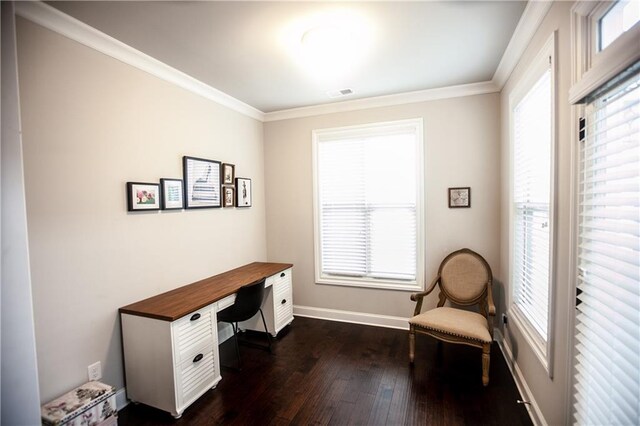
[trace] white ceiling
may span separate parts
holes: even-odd
[[[250,2],[240,1],[218,2],[114,2],[74,1],[70,2],[48,2],[52,6],[133,47],[263,112],[270,112],[328,103],[487,81],[491,80],[527,2],[515,1],[377,2]],[[336,12],[352,14],[367,24],[371,38],[370,49],[362,48],[358,53],[361,57],[359,62],[350,66],[342,76],[320,79],[299,63],[283,41],[283,34],[300,24],[302,28],[318,16]],[[326,91],[351,87],[355,93],[347,97],[330,99]],[[301,35],[294,31],[289,43],[297,44]]]

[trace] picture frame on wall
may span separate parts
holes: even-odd
[[[227,163],[223,163],[222,166],[222,175],[221,179],[223,185],[232,185],[234,184],[235,172],[235,165]]]
[[[183,181],[182,179],[162,178],[160,181],[161,192],[160,205],[161,209],[166,210],[176,210],[184,208],[184,200]]]
[[[235,179],[236,185],[236,207],[251,207],[252,203],[252,184],[251,179],[239,177]]]
[[[160,185],[157,183],[135,182],[126,182],[127,204],[128,211],[145,211],[160,210]]]
[[[453,188],[448,188],[449,200],[449,208],[471,208],[471,191],[470,187],[455,187]]]
[[[223,194],[223,207],[234,207],[235,203],[235,188],[232,186],[223,186],[222,190]]]
[[[183,163],[184,185],[184,205],[186,209],[203,208],[212,208],[221,207],[221,187],[220,183],[221,171],[221,164],[219,161],[187,156],[183,156]]]

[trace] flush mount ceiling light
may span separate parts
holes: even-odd
[[[308,54],[327,60],[331,60],[339,56],[343,56],[348,54],[352,51],[355,38],[349,29],[331,25],[325,25],[312,28],[305,32],[301,39],[301,43]]]
[[[282,41],[288,51],[302,67],[306,70],[308,74],[325,83],[335,84],[344,79],[354,71],[360,61],[366,54],[372,40],[372,34],[371,27],[361,15],[352,10],[334,10],[336,11],[322,13],[301,18],[291,23],[283,32]]]

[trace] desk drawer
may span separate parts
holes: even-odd
[[[211,346],[215,339],[215,315],[212,311],[211,305],[187,315],[174,322],[172,325],[174,336],[174,348],[175,364],[179,364],[186,360],[191,359],[206,346]]]
[[[215,357],[217,353],[211,345],[209,347],[197,353],[190,359],[186,360],[176,367],[177,385],[177,393],[178,407],[188,404],[214,385],[217,375]]]

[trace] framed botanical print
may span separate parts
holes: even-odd
[[[184,156],[183,161],[184,185],[184,192],[185,208],[189,209],[196,208],[204,208],[221,207],[221,192],[220,179],[221,175],[220,170],[221,163],[218,161],[192,157]]]
[[[231,186],[223,186],[222,190],[223,196],[223,207],[233,207],[235,204],[235,188]]]
[[[449,200],[449,208],[469,208],[471,205],[471,196],[470,187],[458,187],[454,188],[448,188]]]
[[[235,179],[236,183],[236,207],[251,207],[252,203],[252,185],[251,179],[247,178],[239,178],[241,177]]]
[[[156,183],[127,182],[126,186],[127,190],[127,203],[128,211],[138,211],[159,210],[160,206],[160,185]]]
[[[221,180],[223,185],[232,185],[234,184],[235,172],[235,166],[232,164],[227,163],[223,163],[222,166],[222,175]]]

